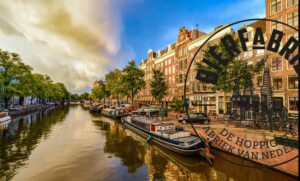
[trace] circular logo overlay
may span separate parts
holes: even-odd
[[[299,94],[298,77],[300,72],[298,30],[292,26],[276,20],[255,18],[257,19],[248,19],[229,24],[217,30],[203,42],[194,55],[186,73],[184,89],[185,110],[190,124],[195,133],[203,142],[209,155],[217,156],[235,165],[252,168],[265,168],[279,166],[291,162],[299,157],[298,148],[298,100]],[[197,116],[196,112],[204,112],[209,115],[210,119],[217,119],[215,111],[209,112],[211,106],[218,107],[218,113],[223,115],[222,120],[218,126],[212,125],[201,126],[197,133],[190,117]],[[203,59],[194,63],[197,68],[196,79],[205,86],[202,92],[194,92],[195,96],[187,98],[186,94],[188,75],[195,58],[201,54]],[[229,160],[218,153],[213,147],[262,164],[260,166],[246,165]],[[255,22],[249,25],[244,25],[234,33],[230,27],[249,21]]]

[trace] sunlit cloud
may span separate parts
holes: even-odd
[[[107,69],[119,64],[116,60],[117,54],[122,54],[121,45],[121,33],[122,27],[119,13],[117,7],[112,5],[112,1],[106,0],[91,0],[87,1],[77,0],[47,0],[43,1],[31,0],[0,0],[0,48],[6,50],[19,53],[25,62],[32,66],[36,72],[50,75],[53,80],[63,82],[72,91],[79,91],[88,87],[92,86],[93,81],[102,77],[107,73]]]

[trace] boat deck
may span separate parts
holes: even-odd
[[[184,137],[172,139],[175,141],[184,142],[189,142],[194,140],[198,138],[199,137],[193,136],[187,136],[189,137]]]

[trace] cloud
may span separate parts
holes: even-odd
[[[0,3],[0,48],[6,50],[19,53],[25,62],[32,66],[36,72],[50,75],[53,80],[63,82],[70,91],[79,91],[88,87],[92,86],[93,81],[104,76],[108,69],[118,64],[116,58],[119,53],[123,51],[120,47],[122,46],[121,36],[122,30],[121,18],[118,12],[118,7],[113,5],[113,2],[108,0],[91,0],[87,1],[77,0],[49,0],[45,1],[27,0],[2,0]]]

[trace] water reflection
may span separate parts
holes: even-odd
[[[249,169],[235,166],[217,158],[216,159],[212,168],[201,156],[185,157],[165,149],[158,145],[146,142],[145,138],[127,129],[124,129],[120,121],[113,120],[108,118],[102,117],[98,114],[91,114],[88,110],[84,109],[80,106],[72,106],[63,108],[41,112],[14,119],[0,131],[0,180],[42,180],[144,180],[237,180],[253,180],[257,181],[264,180],[296,180],[296,179],[270,169]],[[247,161],[222,153],[228,158],[240,163],[249,164]]]
[[[106,138],[104,151],[118,157],[122,160],[123,165],[127,166],[128,172],[133,173],[140,168],[144,168],[145,164],[147,167],[148,180],[219,180],[253,180],[257,181],[269,179],[272,180],[296,180],[296,179],[270,169],[250,169],[232,165],[218,158],[217,157],[212,168],[203,158],[199,156],[187,157],[181,156],[162,147],[154,143],[148,144],[144,138],[128,129],[123,129],[120,122],[115,122],[109,121],[106,117],[101,120],[94,121],[94,124],[102,130]],[[254,165],[255,164],[227,154],[221,153],[220,154],[237,162],[250,165]]]
[[[65,116],[68,112],[70,108],[66,107],[58,110],[49,109],[45,111],[33,113],[25,116],[24,117],[14,118],[12,120],[9,124],[6,124],[4,128],[0,132],[0,163],[1,161],[0,170],[0,179],[6,180],[10,179],[15,175],[15,171],[19,168],[25,165],[25,162],[28,158],[32,151],[42,139],[46,139],[50,132],[52,126],[58,122],[62,121]],[[50,115],[49,112],[54,112]]]

